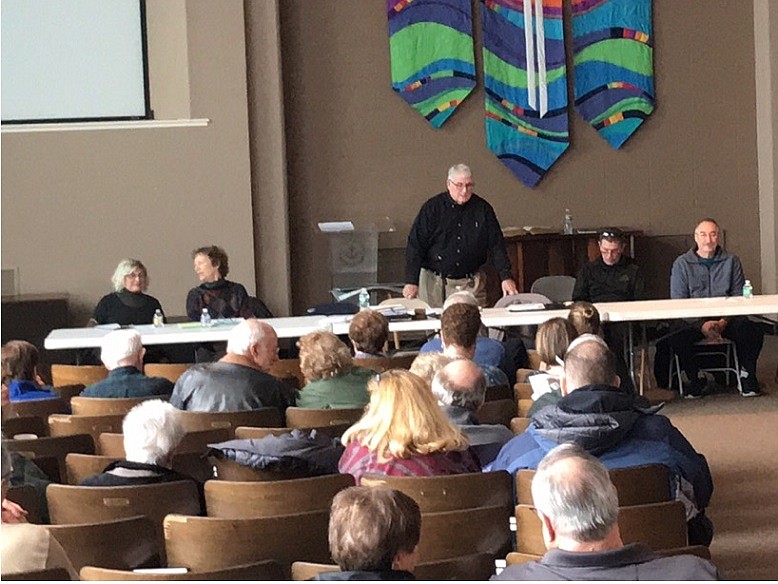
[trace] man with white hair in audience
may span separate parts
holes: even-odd
[[[480,424],[476,413],[484,403],[486,391],[486,380],[482,370],[474,361],[467,359],[457,359],[450,362],[436,373],[432,382],[432,391],[441,407],[448,417],[468,438],[470,446],[476,453],[482,465],[492,462],[504,444],[513,438],[513,432],[503,425]]]
[[[81,395],[87,397],[110,398],[123,398],[142,397],[160,395],[170,395],[173,389],[173,384],[167,379],[159,377],[147,377],[143,372],[143,358],[145,354],[145,349],[142,345],[140,334],[136,331],[124,329],[114,331],[105,336],[101,345],[101,359],[106,367],[110,371],[108,377],[93,384],[84,389]]]
[[[551,450],[540,463],[532,483],[533,502],[542,524],[542,533],[547,552],[540,560],[509,566],[491,580],[622,580],[668,580],[673,581],[718,580],[717,568],[708,561],[692,555],[658,556],[642,543],[623,544],[618,523],[618,497],[605,465],[578,445],[563,444]]]
[[[276,333],[271,326],[256,319],[246,319],[229,332],[226,355],[216,362],[196,364],[187,371],[177,380],[169,403],[182,410],[209,412],[239,411],[271,407],[283,409],[295,403],[295,391],[268,373],[278,358],[278,341]]]
[[[110,464],[100,473],[84,479],[82,486],[126,486],[161,483],[195,479],[172,470],[173,453],[183,438],[185,431],[177,417],[177,410],[170,404],[161,400],[146,400],[132,408],[124,417],[122,429],[124,441],[125,459]]]

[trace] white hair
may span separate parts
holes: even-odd
[[[475,306],[479,306],[477,299],[472,292],[465,290],[460,290],[449,295],[446,299],[443,305],[443,310],[454,304],[463,303]]]
[[[147,270],[143,263],[136,259],[126,258],[120,261],[112,276],[111,280],[115,291],[121,291],[124,287],[124,278],[133,272],[136,268],[140,268],[144,273],[146,277],[142,289],[144,292],[147,288],[149,282]]]
[[[468,359],[456,359],[438,370],[434,376],[431,385],[432,392],[439,404],[460,407],[472,412],[476,412],[484,404],[487,385],[482,369],[473,361]]]
[[[607,470],[603,463],[579,446],[571,443],[560,445],[551,450],[542,460],[532,481],[532,495],[535,508],[548,518],[557,532],[578,542],[595,542],[603,540],[618,522],[618,497]],[[561,464],[569,460],[569,464]]]
[[[460,175],[465,176],[472,177],[472,172],[470,168],[466,165],[462,163],[453,165],[449,168],[447,176],[447,180],[453,180],[454,177]]]
[[[248,354],[250,348],[256,344],[262,342],[267,336],[269,325],[265,325],[256,319],[247,319],[233,328],[229,333],[227,344],[227,352],[232,354],[244,356]]]
[[[607,344],[602,337],[591,333],[585,333],[575,338],[568,346],[566,352],[568,352],[578,346],[586,342],[595,342],[607,348]]]
[[[123,429],[125,456],[127,461],[139,463],[167,466],[171,462],[173,452],[183,438],[185,431],[178,418],[176,408],[169,403],[158,399],[144,401],[134,407],[128,412],[123,421]]]
[[[111,332],[103,338],[101,345],[101,360],[109,370],[113,369],[119,366],[120,362],[129,359],[136,359],[140,354],[143,349],[141,336],[137,331],[128,329],[123,329]]]

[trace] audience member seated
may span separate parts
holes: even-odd
[[[31,400],[57,398],[58,396],[49,386],[45,386],[43,381],[38,374],[37,367],[39,359],[39,353],[37,348],[29,342],[20,340],[11,340],[2,346],[1,352],[2,368],[2,383],[8,388],[8,395],[11,402]]]
[[[478,307],[467,303],[456,303],[445,309],[441,317],[441,330],[440,335],[444,354],[453,359],[463,358],[470,359],[474,358],[476,343],[481,325],[480,311]],[[479,364],[486,378],[488,386],[509,385],[508,379],[505,373],[497,367]]]
[[[111,279],[114,288],[113,292],[101,298],[94,311],[94,320],[99,324],[109,324],[130,325],[151,324],[156,310],[163,311],[160,302],[155,298],[145,293],[149,282],[146,267],[137,259],[126,258],[120,261]]]
[[[573,325],[576,330],[578,335],[591,334],[601,336],[601,321],[599,312],[593,304],[585,301],[576,301],[570,305],[570,310],[568,316],[569,322]]]
[[[367,382],[375,376],[375,371],[355,366],[348,348],[339,338],[330,332],[316,331],[300,338],[297,344],[299,349],[300,369],[307,384],[301,391],[297,399],[297,407],[318,409],[359,408],[368,404]]]
[[[101,352],[101,360],[109,372],[108,377],[89,386],[82,391],[81,395],[86,397],[109,398],[123,398],[142,397],[158,395],[171,395],[174,384],[167,379],[159,377],[148,377],[142,373],[145,351],[141,341],[141,336],[136,330],[116,330],[105,336],[102,341]]]
[[[329,524],[329,544],[331,556],[342,572],[321,572],[313,580],[335,581],[350,580],[414,580],[412,573],[418,560],[417,547],[420,539],[422,518],[418,504],[409,496],[397,490],[380,487],[350,487],[339,492],[333,499]]]
[[[419,353],[410,366],[410,372],[422,378],[427,384],[431,386],[432,381],[436,373],[453,360],[442,353]]]
[[[353,316],[349,326],[349,336],[354,352],[354,357],[359,359],[376,358],[386,357],[386,349],[389,333],[388,320],[379,312],[371,310],[362,310]]]
[[[182,410],[209,412],[236,411],[273,407],[283,409],[294,404],[294,391],[268,373],[278,357],[277,335],[271,326],[255,319],[248,319],[235,326],[229,333],[226,355],[217,362],[197,364],[185,371],[175,384],[169,403]]]
[[[363,417],[343,434],[342,441],[346,449],[339,463],[339,472],[353,474],[358,484],[363,474],[380,474],[392,476],[429,476],[479,472],[481,467],[476,457],[468,447],[468,442],[463,433],[450,422],[437,404],[429,386],[419,377],[405,370],[389,370],[369,382],[370,402]]]
[[[618,497],[604,464],[575,444],[563,444],[551,450],[540,463],[532,484],[533,503],[543,526],[542,533],[547,552],[540,561],[509,566],[491,580],[667,580],[671,581],[718,580],[717,569],[707,560],[689,555],[659,557],[642,543],[623,545],[618,524]]]
[[[110,464],[101,473],[85,478],[81,485],[98,487],[105,486],[128,486],[164,483],[184,480],[193,481],[191,477],[172,471],[172,460],[174,451],[184,436],[184,429],[177,418],[176,409],[168,403],[161,400],[149,400],[136,405],[125,416],[122,427],[125,453],[125,460],[117,461]]]
[[[247,318],[254,316],[248,301],[249,297],[244,285],[226,280],[229,270],[228,256],[222,248],[213,245],[196,249],[192,253],[195,272],[201,282],[199,286],[190,290],[186,300],[186,308],[189,319],[193,321],[199,321],[204,308],[208,309],[211,319],[240,317]]]
[[[436,373],[431,385],[433,394],[450,421],[462,431],[468,439],[472,450],[476,453],[482,465],[492,462],[503,445],[514,437],[512,431],[504,425],[480,424],[476,413],[484,403],[486,391],[486,381],[482,371],[475,362],[465,359],[459,359],[451,362]]]
[[[661,463],[669,469],[674,497],[685,502],[689,524],[689,540],[691,545],[709,545],[714,530],[704,511],[710,500],[713,488],[711,474],[705,457],[698,453],[666,417],[656,413],[661,406],[649,407],[643,399],[618,390],[619,379],[615,371],[615,357],[602,340],[590,340],[582,336],[568,350],[565,361],[565,374],[562,381],[562,397],[555,405],[544,408],[535,414],[528,429],[505,445],[488,470],[506,470],[512,473],[524,468],[536,468],[543,456],[556,444],[572,442],[599,457],[610,469]]]
[[[552,318],[540,325],[536,334],[536,350],[541,361],[539,373],[531,374],[528,379],[533,389],[532,398],[534,402],[529,412],[529,417],[547,405],[555,403],[561,396],[561,379],[564,374],[564,358],[570,344],[578,335],[576,329],[567,319],[559,318]]]
[[[0,572],[4,578],[12,579],[11,575],[15,573],[37,571],[54,568],[63,568],[68,571],[72,580],[78,580],[78,575],[60,544],[52,537],[47,529],[40,525],[29,524],[24,521],[25,512],[22,508],[6,499],[9,480],[14,470],[10,453],[2,445],[2,516]]]

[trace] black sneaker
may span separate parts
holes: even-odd
[[[699,378],[684,385],[684,393],[683,397],[690,400],[699,399],[704,397],[704,393],[707,386],[706,380],[700,379]]]
[[[756,377],[751,375],[744,371],[741,372],[742,396],[745,397],[753,397],[760,396],[761,394],[760,386]]]

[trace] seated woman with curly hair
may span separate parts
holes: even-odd
[[[299,348],[300,368],[307,385],[302,389],[297,400],[297,407],[317,409],[358,408],[367,404],[369,400],[367,389],[367,382],[376,375],[374,371],[354,365],[348,347],[333,334],[325,331],[316,331],[300,338],[297,344]]]
[[[481,465],[469,447],[467,439],[459,429],[452,424],[437,403],[428,385],[419,377],[405,370],[389,370],[371,380],[368,386],[371,401],[362,418],[344,433],[342,441],[346,449],[339,463],[340,473],[353,475],[358,484],[364,474],[380,474],[392,476],[429,476],[458,474],[481,471]]]

